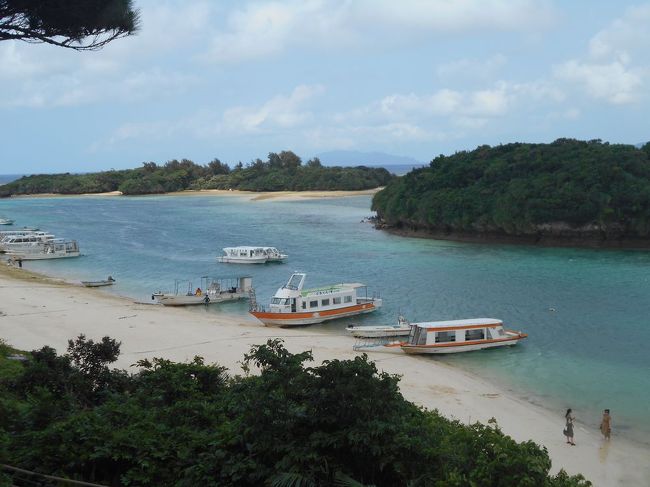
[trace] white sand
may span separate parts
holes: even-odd
[[[251,201],[270,200],[285,201],[293,201],[307,199],[338,198],[342,197],[368,195],[374,195],[384,187],[372,188],[374,189],[343,191],[286,191],[260,192],[237,190],[187,190],[167,193],[146,195],[136,195],[155,197],[168,196],[172,197],[177,196],[235,196],[242,197]],[[101,193],[89,193],[69,195],[57,193],[45,193],[26,195],[14,195],[13,198],[25,199],[38,198],[77,198],[103,196],[108,197],[119,197],[124,195],[119,191]]]
[[[82,333],[95,340],[107,335],[122,341],[122,354],[116,366],[127,368],[140,359],[157,356],[184,362],[196,355],[229,368],[234,375],[242,372],[238,363],[253,344],[264,343],[268,337],[281,337],[290,351],[297,352],[312,349],[317,362],[331,358],[348,359],[357,355],[352,349],[352,337],[320,333],[317,326],[297,329],[266,328],[249,316],[208,313],[133,303],[130,299],[116,297],[99,291],[31,276],[26,270],[9,269],[1,263],[0,276],[0,337],[17,348],[29,350],[49,345],[64,353],[68,339]],[[430,409],[436,408],[446,416],[466,422],[496,418],[503,431],[519,441],[531,439],[547,448],[553,463],[553,473],[563,468],[571,474],[582,473],[597,486],[650,486],[650,449],[615,437],[607,444],[598,433],[576,424],[576,446],[566,445],[562,432],[564,422],[561,412],[553,413],[514,397],[485,381],[461,370],[436,362],[436,358],[407,356],[396,350],[392,352],[370,352],[369,356],[386,372],[402,375],[401,390],[406,398]]]

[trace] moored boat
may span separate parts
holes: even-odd
[[[291,326],[315,324],[330,320],[372,312],[382,306],[382,300],[376,295],[368,297],[366,285],[359,283],[342,283],[311,289],[303,289],[306,273],[295,272],[290,278],[287,283],[276,291],[268,308],[257,304],[254,289],[251,293],[251,306],[249,312],[267,326]],[[360,294],[365,290],[365,297]]]
[[[168,306],[184,306],[206,304],[215,304],[243,299],[247,299],[252,288],[252,277],[248,276],[219,278],[213,278],[205,276],[201,278],[201,286],[194,289],[192,285],[191,281],[179,280],[175,280],[175,291],[166,293],[159,291],[152,294],[152,299],[158,303]],[[187,292],[182,292],[180,288],[185,285],[187,286]]]
[[[359,338],[373,338],[394,337],[405,336],[409,335],[411,328],[410,324],[403,316],[400,316],[397,323],[393,325],[356,326],[350,326],[345,329],[353,336]]]
[[[464,352],[496,347],[516,345],[521,339],[527,338],[527,334],[517,331],[505,330],[501,320],[489,318],[476,318],[471,319],[431,322],[411,323],[411,329],[407,341],[398,344],[404,352],[410,354],[435,354]]]
[[[12,225],[14,224],[14,220],[8,218],[0,217],[0,225]]]
[[[250,246],[240,246],[238,247],[231,247],[223,248],[224,255],[217,257],[217,261],[223,263],[250,264],[261,264],[269,262],[281,262],[287,259],[288,256],[274,247]]]
[[[6,252],[28,250],[28,251],[44,243],[45,242],[54,240],[55,236],[46,232],[26,230],[18,230],[16,231],[4,231],[0,232],[0,252]]]
[[[76,240],[53,239],[31,244],[29,247],[24,247],[17,250],[13,249],[7,250],[6,254],[15,260],[44,260],[77,257],[81,255]]]
[[[86,287],[100,287],[109,286],[114,284],[115,280],[112,276],[107,276],[109,277],[105,280],[93,281],[81,281],[82,285]]]

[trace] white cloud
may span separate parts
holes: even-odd
[[[478,31],[511,31],[525,33],[547,28],[556,15],[546,0],[465,0],[452,2],[445,0],[404,0],[400,2],[385,0],[359,0],[352,2],[348,0],[292,0],[284,2],[249,2],[228,15],[225,31],[214,34],[204,59],[219,62],[236,62],[273,55],[289,48],[301,48],[305,46],[327,48],[375,48],[388,45],[403,44],[422,37]]]
[[[557,79],[571,84],[578,90],[583,90],[591,97],[616,105],[635,103],[645,96],[645,89],[650,73],[650,33],[647,28],[650,18],[650,4],[627,8],[621,17],[613,20],[609,25],[595,34],[589,41],[589,55],[584,59],[571,59],[560,65],[554,67],[554,74]]]
[[[555,68],[556,77],[576,84],[586,89],[587,93],[594,98],[603,99],[612,104],[623,104],[635,102],[639,99],[643,85],[642,74],[637,70],[632,69],[617,61],[607,64],[583,63],[571,60]]]
[[[236,106],[228,109],[224,112],[222,122],[217,131],[221,133],[233,133],[237,134],[252,133],[297,127],[304,124],[314,116],[304,105],[311,99],[323,93],[325,88],[320,85],[309,86],[301,85],[294,89],[290,95],[278,95],[257,107]]]
[[[648,56],[650,47],[650,32],[648,28],[650,21],[650,3],[644,5],[629,7],[620,18],[613,20],[611,24],[594,35],[589,43],[589,51],[592,58],[597,59],[617,58],[628,61],[632,53],[636,56]]]

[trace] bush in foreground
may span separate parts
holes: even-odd
[[[69,343],[68,354],[58,355],[49,346],[34,352],[19,374],[0,380],[0,452],[6,463],[39,472],[110,485],[245,486],[409,485],[414,486],[590,486],[581,476],[571,477],[563,472],[549,477],[551,462],[545,449],[530,441],[519,444],[492,425],[464,425],[418,407],[404,399],[398,389],[399,377],[378,371],[364,354],[352,360],[332,360],[311,368],[305,364],[312,360],[311,352],[290,354],[278,339],[253,347],[243,360],[244,376],[229,377],[223,367],[205,364],[199,356],[189,363],[175,363],[162,359],[139,361],[139,372],[132,374],[107,367],[119,354],[119,343],[106,337],[98,344],[82,336]],[[248,373],[258,367],[260,374]]]

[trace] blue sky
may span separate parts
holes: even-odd
[[[439,154],[515,141],[548,142],[562,136],[633,144],[650,140],[650,2],[519,0],[326,0],[266,1],[134,0],[143,20],[139,35],[115,41],[101,51],[79,53],[55,47],[3,41],[0,50],[0,173],[60,172],[135,167],[146,161],[164,162],[182,156],[203,164],[216,157],[230,164],[264,156],[270,151],[293,150],[305,159],[321,152],[336,150],[381,151],[428,161]]]

